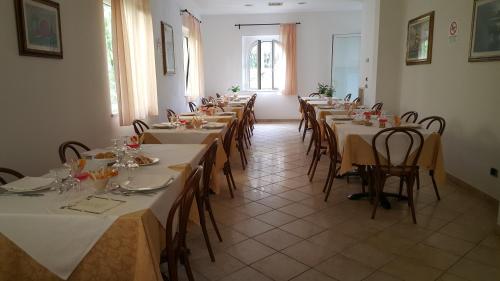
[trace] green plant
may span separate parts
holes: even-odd
[[[240,87],[239,85],[236,85],[232,86],[228,89],[234,93],[238,93],[240,91]]]
[[[318,93],[327,97],[332,97],[334,92],[334,91],[333,87],[327,84],[318,83]]]

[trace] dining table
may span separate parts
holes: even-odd
[[[376,134],[383,130],[379,125],[379,121],[372,121],[372,125],[368,126],[360,124],[359,120],[334,120],[333,118],[328,120],[337,138],[338,151],[342,155],[339,174],[342,175],[352,172],[355,166],[371,167],[376,165],[372,141]],[[423,135],[424,139],[422,150],[417,163],[419,169],[433,171],[437,182],[443,184],[446,180],[446,175],[443,158],[443,152],[440,134],[421,127],[417,124],[402,124],[399,126],[415,128]],[[404,159],[408,144],[408,139],[401,136],[395,136],[391,141],[391,148],[390,155],[392,163],[400,164]],[[382,161],[387,161],[384,144],[382,142],[375,145]],[[369,196],[369,193],[351,194],[348,198],[355,200]],[[385,208],[390,208],[390,204],[385,199],[382,203]],[[415,149],[410,152],[410,159],[415,156]],[[394,127],[392,123],[388,122],[386,127]],[[395,194],[386,194],[392,196]]]
[[[172,204],[183,189],[187,176],[197,164],[208,147],[203,144],[162,144],[158,145],[142,145],[141,150],[144,154],[158,158],[159,162],[153,165],[136,168],[133,172],[122,172],[110,181],[118,183],[129,181],[141,186],[163,183],[167,186],[150,193],[116,193],[112,192],[96,193],[91,179],[83,180],[78,189],[61,193],[50,190],[44,192],[39,196],[24,196],[20,194],[0,193],[0,280],[158,280],[162,280],[159,264],[161,251],[165,246],[165,230],[167,217]],[[87,160],[86,169],[99,166],[101,160]],[[109,205],[113,207],[94,211]],[[49,173],[43,177],[52,177]]]

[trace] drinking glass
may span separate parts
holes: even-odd
[[[62,166],[64,167],[61,167],[50,170],[50,174],[56,179],[55,185],[51,188],[52,191],[56,190],[60,191],[63,189],[64,179],[68,178],[70,175],[70,168],[68,167]]]

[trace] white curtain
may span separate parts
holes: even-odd
[[[158,112],[155,55],[153,29],[149,0],[112,0],[114,48],[115,56],[115,68],[117,79],[117,89],[120,114],[120,124],[123,126],[129,125],[136,119],[144,119],[150,116],[157,116]]]
[[[188,83],[186,91],[186,96],[189,101],[197,100],[199,97],[204,95],[204,74],[203,61],[202,44],[200,23],[197,19],[192,16],[188,14],[184,14],[182,18],[183,18],[183,25],[188,31],[189,58],[190,60],[189,73]]]
[[[282,93],[287,96],[293,96],[297,95],[297,77],[296,54],[296,26],[295,22],[290,24],[281,24],[280,28],[281,34],[280,36],[283,50],[284,60],[284,87]]]

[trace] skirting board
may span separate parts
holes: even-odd
[[[257,119],[257,122],[267,123],[268,122],[276,122],[285,123],[293,122],[297,122],[301,121],[298,119]]]
[[[449,181],[455,184],[460,187],[468,189],[482,195],[485,198],[493,201],[498,202],[499,200],[491,196],[477,188],[469,184],[457,177],[449,173],[447,173],[447,177]]]

